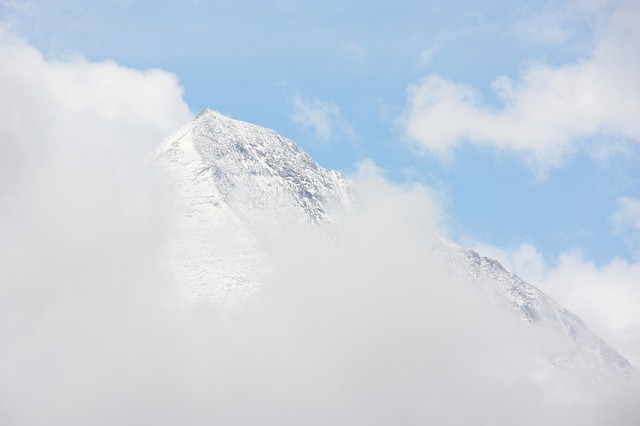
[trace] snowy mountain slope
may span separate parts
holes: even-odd
[[[203,296],[226,302],[243,298],[253,292],[270,269],[269,261],[260,246],[259,235],[275,233],[286,222],[319,224],[330,220],[330,205],[349,206],[351,198],[349,184],[342,173],[321,168],[293,142],[270,130],[225,117],[213,110],[204,110],[192,121],[166,139],[155,154],[155,161],[168,176],[180,210],[177,230],[170,248],[170,257],[179,280],[187,284],[188,297],[197,298]]]
[[[472,250],[466,250],[452,242],[437,236],[434,249],[443,256],[443,260],[451,272],[465,278],[482,289],[493,303],[519,315],[526,324],[542,323],[561,333],[566,339],[570,350],[565,353],[555,353],[547,354],[554,364],[570,369],[578,369],[586,372],[594,383],[603,384],[631,374],[633,368],[630,363],[587,327],[581,319],[563,307],[537,288],[505,270],[498,261],[480,255]]]
[[[244,299],[257,289],[273,268],[261,242],[262,236],[276,233],[285,223],[330,224],[335,206],[349,209],[353,203],[355,189],[340,172],[326,170],[318,165],[293,142],[268,129],[228,118],[206,109],[192,121],[164,141],[155,154],[155,161],[168,177],[179,209],[177,228],[170,246],[170,257],[175,272],[187,298],[194,300],[204,297],[225,303]],[[547,354],[555,364],[588,372],[595,382],[604,383],[628,375],[633,369],[628,362],[585,326],[581,320],[534,287],[506,271],[498,262],[464,249],[445,239],[437,237],[433,240],[433,250],[441,255],[444,263],[454,274],[463,277],[482,288],[492,302],[520,315],[526,324],[541,322],[550,326],[567,339],[569,351]]]

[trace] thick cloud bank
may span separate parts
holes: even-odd
[[[142,72],[125,69],[113,63],[51,62],[20,40],[5,39],[0,50],[0,84],[12,95],[1,99],[2,133],[0,220],[0,423],[10,425],[276,425],[352,424],[634,425],[638,422],[637,393],[631,386],[600,392],[583,387],[581,380],[560,372],[537,354],[555,341],[551,330],[522,327],[517,318],[495,312],[471,287],[450,277],[424,245],[419,226],[432,226],[443,218],[427,189],[393,187],[373,172],[358,175],[364,192],[363,207],[340,220],[340,238],[328,248],[303,229],[285,229],[279,238],[264,242],[277,268],[253,300],[222,316],[215,305],[181,306],[172,301],[163,247],[172,227],[172,211],[151,171],[142,165],[142,154],[171,129],[183,123],[189,114],[173,76],[160,71]]]

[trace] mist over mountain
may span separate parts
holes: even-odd
[[[390,184],[373,164],[364,162],[352,176],[321,168],[293,142],[272,131],[206,110],[168,138],[143,162],[124,145],[97,137],[94,146],[112,155],[88,157],[63,144],[45,159],[22,204],[3,204],[4,211],[23,211],[20,220],[6,214],[0,251],[5,259],[0,270],[1,287],[0,336],[3,342],[0,367],[0,418],[5,425],[70,425],[351,424],[636,425],[638,420],[636,371],[625,359],[592,332],[575,316],[531,285],[511,274],[498,263],[446,240],[443,209],[428,186]]]
[[[172,257],[177,275],[194,296],[230,302],[248,297],[266,281],[274,266],[264,242],[265,238],[274,237],[287,226],[305,226],[321,238],[333,233],[335,238],[340,238],[340,215],[358,210],[358,186],[339,172],[326,170],[319,166],[293,142],[270,130],[228,118],[212,110],[204,110],[190,123],[166,140],[158,152],[156,160],[172,178],[173,192],[178,197],[181,210],[179,223],[175,238]],[[455,275],[481,289],[495,306],[518,314],[526,325],[542,324],[558,332],[566,342],[567,348],[546,348],[546,356],[558,367],[581,370],[597,383],[606,383],[630,375],[633,369],[628,362],[586,327],[583,322],[533,286],[512,275],[497,262],[466,250],[443,238],[429,232],[431,217],[412,218],[405,225],[414,226],[427,247],[434,251],[428,257],[441,257],[442,265]],[[390,241],[391,247],[401,253],[405,249]],[[393,227],[388,221],[381,221],[377,226]]]

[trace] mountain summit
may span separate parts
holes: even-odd
[[[243,201],[234,205],[245,220],[256,220],[254,211],[259,211],[262,218],[275,224],[281,222],[284,217],[303,222],[320,223],[329,220],[328,203],[335,202],[346,205],[350,199],[348,184],[342,173],[325,169],[319,166],[295,143],[271,130],[228,118],[210,109],[206,109],[164,143],[162,158],[170,162],[177,161],[184,165],[186,161],[197,167],[197,178],[211,184],[224,202],[240,199]]]
[[[260,234],[272,234],[286,223],[322,224],[331,221],[330,205],[347,206],[351,203],[351,188],[345,176],[341,172],[327,170],[319,166],[292,141],[271,130],[226,117],[210,109],[206,109],[164,141],[155,154],[157,164],[169,177],[180,213],[177,229],[169,251],[179,281],[185,283],[190,298],[206,297],[225,303],[245,298],[259,286],[271,267],[259,240]]]
[[[273,267],[261,240],[265,234],[274,235],[285,224],[305,224],[318,227],[331,226],[335,208],[350,209],[354,204],[354,194],[358,189],[342,173],[321,168],[295,143],[271,130],[226,117],[217,112],[207,109],[163,142],[155,154],[155,162],[169,179],[178,209],[178,221],[169,249],[172,266],[184,295],[191,300],[210,299],[225,304],[244,300],[260,287]],[[524,325],[542,323],[559,332],[566,341],[566,349],[560,352],[547,354],[555,365],[585,372],[597,383],[611,382],[630,375],[634,370],[628,361],[587,328],[581,320],[533,286],[506,271],[498,262],[463,248],[441,237],[426,241],[452,274],[461,277],[483,291],[489,301],[500,308],[518,314]]]

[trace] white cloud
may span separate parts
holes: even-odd
[[[624,138],[640,141],[640,97],[640,56],[629,54],[640,50],[640,31],[637,23],[640,19],[640,4],[632,1],[621,1],[616,9],[607,16],[598,32],[598,42],[590,56],[572,63],[556,66],[539,63],[528,64],[517,81],[502,75],[494,80],[492,88],[500,101],[500,107],[483,102],[481,94],[472,87],[450,81],[439,75],[430,75],[408,88],[408,108],[403,118],[403,124],[408,135],[426,149],[444,157],[451,155],[451,151],[464,142],[522,153],[532,165],[542,170],[561,165],[565,158],[587,138],[600,135]]]
[[[112,62],[91,63],[79,57],[68,61],[45,60],[40,52],[5,30],[0,33],[0,136],[0,157],[4,165],[0,170],[0,190],[15,187],[19,177],[34,170],[27,170],[26,166],[38,164],[38,160],[59,150],[74,149],[77,154],[87,156],[87,162],[127,145],[127,149],[143,153],[189,119],[192,115],[182,98],[182,89],[173,75],[160,70],[137,71],[120,66]]]
[[[340,112],[339,106],[332,102],[326,102],[316,98],[312,99],[306,99],[296,92],[290,99],[291,104],[293,109],[291,117],[294,123],[313,130],[317,139],[323,143],[329,143],[338,135],[344,136],[353,141],[356,137],[355,130],[344,120]]]
[[[114,261],[113,270],[93,271],[100,277],[90,277],[103,284],[113,278],[121,286],[131,280],[123,275],[139,270],[129,262],[136,258],[142,262],[152,253],[157,253],[156,245],[163,234],[157,228],[168,216],[160,208],[164,201],[143,162],[146,153],[192,116],[182,97],[182,90],[173,75],[160,70],[138,71],[122,67],[112,62],[91,63],[81,58],[65,61],[46,60],[38,50],[4,30],[0,35],[0,174],[0,289],[3,295],[17,290],[20,298],[2,299],[14,310],[20,310],[21,303],[56,292],[59,287],[82,287],[80,274],[66,281],[65,274],[82,264],[91,265],[101,255]],[[115,289],[105,288],[108,293]]]
[[[9,269],[0,269],[0,302],[0,341],[4,342],[0,376],[0,421],[7,424],[38,425],[191,425],[238,424],[318,425],[461,424],[521,425],[556,424],[565,426],[634,425],[638,415],[633,392],[605,395],[582,388],[571,377],[539,374],[554,367],[538,357],[538,348],[554,340],[541,329],[523,328],[518,317],[494,312],[480,295],[447,273],[416,230],[416,225],[435,226],[442,215],[429,190],[418,185],[402,189],[385,181],[374,168],[364,165],[355,177],[363,191],[360,208],[338,219],[341,235],[329,249],[303,228],[284,228],[282,235],[268,243],[276,270],[255,298],[223,319],[213,305],[177,308],[167,303],[161,264],[165,224],[148,222],[164,212],[144,198],[129,215],[121,214],[134,199],[128,187],[118,188],[108,200],[109,214],[84,218],[73,212],[110,195],[93,170],[73,171],[72,178],[90,180],[95,197],[60,197],[60,189],[53,194],[61,215],[37,228],[21,251],[3,239],[0,248],[10,247],[13,263]]]
[[[93,424],[108,424],[117,420],[99,420],[95,403],[105,395],[104,415],[119,397],[112,391],[119,386],[113,379],[125,370],[141,379],[145,369],[142,358],[138,368],[122,363],[128,349],[151,343],[159,353],[163,345],[138,327],[160,310],[158,295],[168,280],[165,276],[162,247],[169,230],[171,213],[152,171],[143,165],[144,154],[192,116],[182,97],[182,90],[174,76],[161,70],[135,71],[110,62],[92,63],[80,58],[64,61],[46,60],[38,50],[6,31],[0,32],[0,220],[0,330],[3,362],[0,371],[0,424],[83,424],[82,418],[95,417]],[[72,403],[74,415],[64,414]],[[137,391],[132,386],[121,395]],[[136,399],[131,393],[124,399]]]

